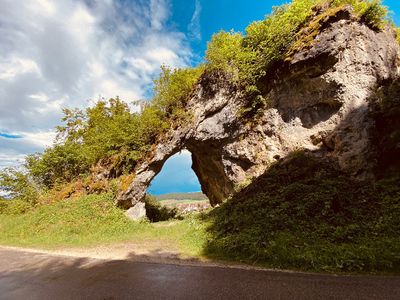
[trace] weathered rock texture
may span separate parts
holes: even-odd
[[[187,110],[193,115],[192,122],[184,127],[170,130],[165,139],[156,146],[152,158],[135,169],[135,178],[128,190],[120,194],[117,200],[120,206],[129,207],[142,200],[151,181],[160,170],[168,158],[183,149],[187,149],[192,153],[193,169],[197,175],[203,191],[214,205],[221,202],[243,185],[264,172],[270,164],[296,150],[304,149],[334,160],[343,171],[360,178],[371,176],[374,149],[370,138],[375,125],[369,113],[368,99],[372,92],[383,82],[399,75],[399,47],[392,28],[377,32],[351,18],[351,11],[347,10],[340,12],[334,23],[326,24],[310,47],[294,54],[291,60],[282,63],[272,71],[265,83],[271,105],[256,122],[242,121],[238,112],[242,104],[239,94],[222,76],[203,76],[187,106]]]
[[[139,202],[137,203],[126,211],[125,214],[128,218],[134,221],[139,221],[146,217],[146,212],[145,203],[143,202]]]

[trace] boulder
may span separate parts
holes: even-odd
[[[146,216],[145,202],[137,202],[137,203],[126,211],[125,214],[128,218],[135,221],[139,221],[145,218]]]

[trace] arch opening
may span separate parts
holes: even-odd
[[[193,167],[192,153],[185,149],[168,158],[164,163],[159,173],[152,179],[148,188],[147,189],[147,194],[151,195],[153,199],[157,200],[160,205],[172,208],[176,208],[179,212],[184,213],[200,211],[204,210],[210,207],[210,202],[206,195],[201,190],[201,185],[197,176],[192,167]]]

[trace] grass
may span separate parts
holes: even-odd
[[[218,260],[233,261],[268,267],[337,273],[400,273],[400,188],[396,178],[381,181],[375,185],[353,182],[326,165],[298,152],[288,163],[275,165],[270,170],[223,205],[205,214],[193,215],[181,220],[172,220],[154,223],[131,221],[125,217],[124,211],[113,206],[111,194],[85,196],[72,200],[65,200],[41,206],[19,215],[0,214],[0,244],[14,246],[49,249],[87,247],[124,242],[133,242],[139,246],[154,245],[166,251],[179,251],[181,257],[209,258]]]
[[[200,256],[202,247],[205,241],[205,233],[204,226],[198,218],[190,217],[180,221],[169,221],[156,223],[140,222],[134,222],[125,217],[124,211],[113,206],[111,194],[85,196],[78,199],[61,201],[48,205],[41,206],[24,214],[16,215],[0,214],[0,245],[53,249],[63,247],[82,247],[128,241],[134,241],[138,243],[153,242],[169,247],[177,248],[185,256]]]
[[[188,216],[182,220],[172,220],[154,223],[129,221],[121,209],[114,207],[111,194],[94,195],[42,205],[29,210],[17,204],[14,209],[4,209],[0,216],[0,244],[5,245],[48,249],[84,247],[125,242],[133,242],[139,245],[155,245],[164,250],[180,251],[181,257],[209,258],[219,260],[234,261],[268,267],[337,273],[400,273],[400,179],[398,171],[375,182],[360,182],[351,179],[336,169],[329,161],[317,159],[304,152],[295,152],[290,156],[278,162],[257,179],[224,204],[204,214]]]
[[[380,181],[376,183],[354,181],[342,174],[327,163],[322,162],[303,153],[296,153],[286,161],[278,163],[257,180],[220,207],[211,212],[208,220],[211,224],[208,229],[209,237],[204,253],[212,258],[232,260],[271,267],[314,271],[364,273],[400,273],[400,189],[398,176]]]

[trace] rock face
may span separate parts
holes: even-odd
[[[136,221],[138,221],[146,217],[146,213],[145,204],[144,202],[138,202],[132,207],[128,209],[125,213],[126,216],[130,219]]]
[[[192,98],[188,101],[187,110],[193,115],[191,123],[183,127],[170,130],[163,141],[156,145],[152,158],[135,168],[135,177],[129,188],[118,196],[117,203],[123,207],[130,207],[144,198],[147,187],[160,170],[167,159],[184,148],[192,153],[193,169],[198,177],[203,191],[209,198],[212,206],[221,202],[252,179],[260,175],[275,161],[283,158],[293,151],[303,149],[328,158],[336,162],[339,168],[353,176],[364,178],[371,176],[374,149],[371,140],[374,122],[369,113],[368,99],[373,91],[387,80],[395,78],[399,75],[399,48],[394,31],[390,28],[377,32],[367,26],[352,19],[350,10],[344,9],[332,24],[326,24],[310,47],[294,54],[291,60],[282,63],[272,71],[266,86],[271,105],[256,122],[244,123],[238,113],[242,105],[239,94],[223,76],[209,75],[201,79]]]

